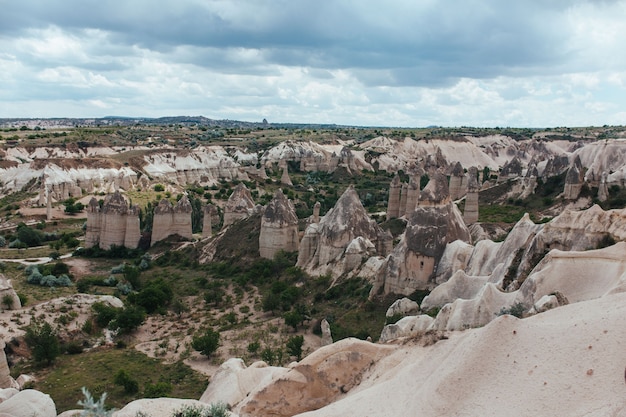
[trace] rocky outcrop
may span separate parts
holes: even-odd
[[[408,185],[404,182],[401,187],[400,196],[399,212],[399,216],[400,216],[404,215],[406,211],[407,203]]]
[[[4,310],[14,310],[22,308],[20,299],[13,287],[11,281],[4,274],[0,273],[0,299],[1,303],[0,307]]]
[[[406,316],[411,315],[415,315],[420,312],[420,308],[418,304],[414,301],[408,298],[404,297],[395,301],[388,309],[386,312],[386,317],[391,317],[399,315]]]
[[[333,342],[332,334],[329,322],[325,319],[322,319],[320,326],[322,335],[321,340],[321,346],[326,346],[332,344]]]
[[[451,201],[450,196],[447,177],[440,172],[436,172],[430,179],[428,183],[420,193],[419,206],[425,207],[426,206],[435,206],[446,205]]]
[[[479,217],[479,205],[478,203],[480,187],[478,180],[478,171],[476,167],[470,167],[467,176],[468,180],[463,217],[466,225],[469,225],[477,222]]]
[[[498,182],[506,181],[506,180],[520,177],[522,176],[523,168],[521,161],[518,157],[514,157],[513,159],[505,164],[500,171],[499,177],[498,178]]]
[[[41,417],[56,417],[57,415],[55,404],[49,395],[43,393],[32,389],[28,389],[19,392],[0,404],[0,415],[10,417],[30,417],[34,416]]]
[[[415,176],[411,176],[408,185],[407,190],[406,209],[404,215],[408,219],[412,213],[418,205],[420,196],[420,188],[419,178]]]
[[[298,224],[298,219],[292,202],[286,198],[281,189],[278,189],[273,198],[265,209],[261,221],[261,226],[259,240],[259,246],[260,256],[267,259],[273,259],[276,253],[281,250],[288,252],[293,252],[297,251],[299,247]]]
[[[374,363],[387,355],[394,348],[375,344],[355,339],[349,338],[319,349],[313,353],[276,376],[269,384],[260,386],[252,392],[238,405],[234,407],[234,411],[243,416],[267,416],[286,417],[312,410],[316,410],[339,399],[358,385],[366,372]]]
[[[16,388],[17,385],[14,379],[11,377],[6,355],[4,350],[6,346],[4,340],[0,337],[0,389],[12,388]]]
[[[468,179],[465,173],[461,164],[458,161],[454,166],[450,174],[449,185],[449,189],[450,197],[453,201],[457,200],[461,198],[466,194],[468,186]]]
[[[87,207],[87,217],[85,243],[85,247],[89,247],[98,246],[102,249],[110,249],[111,245],[124,246],[128,248],[136,248],[140,239],[139,207],[137,205],[129,206],[125,199],[120,192],[116,192],[106,197],[101,208],[96,198],[92,198]]]
[[[401,338],[406,338],[417,337],[427,332],[432,325],[434,319],[427,315],[420,315],[416,316],[408,316],[401,319],[397,323],[386,325],[383,329],[379,339],[379,343],[384,343]]]
[[[575,200],[579,197],[584,181],[584,174],[582,165],[580,157],[576,156],[573,163],[568,170],[566,175],[564,188],[564,192],[563,197],[567,200]]]
[[[226,227],[238,220],[246,218],[252,214],[256,208],[249,189],[242,183],[238,184],[229,198],[224,208],[224,217],[223,226]]]
[[[598,189],[598,193],[597,197],[600,202],[603,202],[607,200],[609,195],[608,191],[607,178],[607,173],[603,171],[601,180]]]
[[[112,413],[112,417],[136,417],[140,416],[161,417],[168,417],[180,415],[178,413],[185,407],[193,407],[197,409],[208,409],[209,405],[197,400],[172,398],[149,398],[145,399],[139,399],[131,402],[121,409]]]
[[[409,219],[405,233],[399,243],[388,257],[382,274],[377,280],[372,290],[372,294],[380,293],[409,295],[416,290],[431,289],[434,285],[434,280],[437,264],[441,258],[448,243],[457,240],[470,241],[470,235],[455,204],[450,201],[447,205],[417,207]],[[444,176],[443,184],[448,186]]]
[[[383,230],[371,219],[363,207],[356,191],[351,185],[341,196],[334,207],[320,220],[319,224],[312,224],[308,226],[302,241],[298,258],[297,265],[313,275],[320,275],[329,273],[335,278],[347,272],[354,272],[355,257],[360,258],[359,264],[363,263],[372,255],[384,256],[389,252],[392,241],[391,235]]]
[[[291,186],[293,186],[293,184],[289,176],[288,169],[288,165],[285,165],[282,172],[281,179],[280,181],[282,185]]]
[[[219,401],[224,402],[230,407],[234,407],[242,401],[253,391],[259,387],[269,384],[273,378],[284,373],[284,368],[268,366],[265,362],[256,362],[247,367],[242,359],[236,358],[232,358],[224,362],[214,374],[211,378],[211,382],[200,398],[200,402],[208,404],[215,403]]]
[[[154,210],[153,221],[151,245],[167,238],[168,236],[177,235],[184,239],[191,240],[192,236],[192,226],[191,222],[192,206],[186,194],[182,197],[174,207],[169,200],[163,199]]]
[[[215,206],[211,204],[207,204],[204,208],[203,218],[203,222],[202,237],[204,238],[211,237],[212,235],[213,217],[219,216],[217,210]]]
[[[541,173],[541,177],[545,180],[550,177],[559,175],[565,172],[568,168],[570,164],[569,159],[567,155],[556,155],[558,156],[553,156],[548,159],[542,172]]]
[[[399,176],[396,174],[391,182],[389,190],[388,204],[387,209],[387,220],[399,217],[400,203],[401,184]]]

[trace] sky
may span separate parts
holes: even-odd
[[[626,125],[626,0],[271,0],[0,0],[0,118],[83,117],[126,116],[134,117],[195,116],[234,120],[374,126],[415,127],[433,126],[530,127]]]

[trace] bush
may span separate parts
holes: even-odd
[[[171,392],[172,388],[171,384],[166,382],[161,381],[154,384],[150,384],[152,383],[147,384],[144,390],[144,398],[156,398],[165,397]]]
[[[101,302],[97,302],[92,305],[92,309],[95,313],[94,318],[97,325],[101,328],[106,328],[112,320],[116,318],[119,309],[113,307],[107,304]]]
[[[130,377],[130,376],[124,369],[120,369],[114,376],[114,383],[123,387],[126,394],[133,394],[139,392],[139,386],[138,382]]]
[[[42,364],[51,365],[60,353],[60,344],[56,332],[49,323],[45,322],[42,324],[35,323],[26,328],[25,340],[32,352],[35,362]]]
[[[118,312],[114,322],[111,323],[112,326],[119,329],[121,333],[129,334],[133,331],[143,323],[145,319],[145,313],[142,308],[135,306],[128,306]]]
[[[297,335],[299,336],[294,336],[289,338],[286,344],[287,353],[292,356],[296,356],[298,362],[301,360],[303,349],[302,349],[304,341],[304,337],[301,335]]]
[[[107,396],[104,392],[98,401],[95,400],[87,389],[83,386],[82,391],[84,396],[84,400],[79,400],[78,405],[82,406],[85,410],[81,412],[80,416],[85,417],[110,417],[114,411],[107,411],[105,405],[105,401]]]
[[[156,184],[154,187],[154,191],[157,192],[161,192],[165,191],[165,187],[161,184]]]
[[[207,329],[204,334],[200,335],[194,337],[192,341],[192,348],[195,350],[208,357],[217,350],[219,346],[219,342],[220,334],[212,329]]]
[[[524,314],[527,309],[525,305],[523,303],[519,302],[512,305],[507,309],[508,308],[503,307],[498,314],[499,316],[502,315],[511,315],[518,318],[522,318]]]

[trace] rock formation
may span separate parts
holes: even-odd
[[[562,174],[568,169],[569,165],[569,159],[567,155],[560,155],[556,156],[553,156],[548,159],[541,175],[541,177],[545,180],[550,177]]]
[[[522,176],[522,170],[523,168],[520,160],[516,155],[512,160],[508,162],[503,166],[501,170],[498,179],[498,183],[509,179],[517,178]]]
[[[468,180],[461,164],[458,161],[454,166],[450,174],[449,187],[450,198],[455,201],[461,198],[466,194],[468,185]]]
[[[255,205],[249,190],[243,183],[239,183],[229,198],[224,209],[224,217],[223,226],[226,227],[238,220],[246,218],[254,212]]]
[[[153,221],[151,245],[152,245],[172,235],[177,235],[185,239],[191,240],[192,236],[192,226],[191,222],[192,206],[186,194],[182,197],[174,207],[169,200],[163,199],[154,210]]]
[[[407,203],[408,185],[404,182],[401,187],[400,201],[399,208],[399,216],[403,216],[406,212]]]
[[[396,174],[393,179],[390,185],[389,192],[387,212],[387,220],[399,217],[400,203],[401,184],[399,176]]]
[[[418,205],[419,200],[420,196],[420,188],[419,177],[414,176],[412,175],[409,180],[409,183],[407,189],[406,208],[404,216],[408,219],[412,213]]]
[[[261,227],[259,239],[259,246],[260,256],[267,259],[273,259],[276,253],[281,250],[288,252],[293,252],[297,251],[299,247],[298,224],[298,219],[292,202],[286,198],[281,189],[278,189],[273,198],[265,209],[261,221]]]
[[[123,246],[130,248],[136,248],[140,239],[139,207],[136,205],[129,206],[122,194],[118,191],[113,194],[106,197],[102,209],[96,199],[92,198],[88,204],[87,209],[87,218],[85,242],[85,247],[89,247],[98,246],[102,249],[110,249],[111,245]]]
[[[420,195],[419,206],[432,206],[445,205],[451,201],[449,191],[447,177],[440,172],[436,172],[430,179],[425,188],[421,191]]]
[[[445,205],[435,206],[417,207],[409,219],[405,233],[401,240],[388,257],[382,275],[375,283],[372,293],[396,294],[409,295],[416,290],[428,289],[434,286],[433,280],[437,265],[443,254],[447,243],[460,239],[466,241],[470,241],[470,235],[455,204],[451,202]]]
[[[289,176],[288,170],[288,166],[286,163],[284,167],[283,166],[283,171],[281,176],[281,180],[280,181],[282,185],[291,186],[293,186],[293,184]]]
[[[320,326],[322,335],[321,340],[321,346],[325,346],[329,345],[333,343],[333,340],[330,325],[326,319],[322,319]]]
[[[0,389],[11,388],[15,388],[16,384],[13,378],[11,377],[6,355],[4,350],[6,346],[4,340],[0,337]]]
[[[22,308],[20,299],[13,287],[10,281],[4,274],[0,273],[0,300],[2,303],[1,308],[5,310],[13,310]]]
[[[607,173],[603,171],[600,183],[598,189],[598,201],[603,202],[607,200],[609,195],[608,193],[607,178]]]
[[[480,186],[478,182],[478,171],[476,167],[470,167],[468,171],[468,177],[467,192],[465,200],[464,212],[463,216],[466,226],[477,222],[479,217],[479,205],[478,203]]]
[[[350,271],[356,257],[364,261],[374,254],[384,256],[389,252],[392,241],[392,236],[380,228],[368,215],[362,205],[356,190],[351,186],[341,196],[334,207],[316,224],[309,225],[302,240],[298,257],[297,266],[304,268],[307,272],[313,275],[320,275],[329,273],[335,278]],[[357,252],[361,249],[365,252]]]
[[[405,316],[410,315],[417,315],[420,311],[419,305],[414,301],[408,298],[404,297],[395,301],[388,309],[386,312],[386,316],[387,318],[399,315]]]
[[[213,226],[212,218],[217,215],[217,210],[215,206],[211,204],[207,204],[204,208],[203,222],[202,237],[205,238],[212,236],[212,224]]]
[[[566,200],[575,200],[579,197],[584,181],[584,174],[582,164],[579,156],[576,156],[573,163],[568,170],[566,175],[564,189],[564,195],[563,195]]]
[[[320,219],[320,212],[321,204],[318,202],[317,201],[314,205],[312,218],[312,222],[315,223],[319,223]]]
[[[428,331],[434,320],[433,318],[427,315],[420,315],[416,316],[408,316],[401,319],[397,323],[386,325],[383,329],[379,339],[379,343],[386,343],[392,340],[405,337],[418,337]]]
[[[50,396],[38,391],[30,389],[26,389],[12,396],[8,399],[0,404],[0,416],[15,417],[28,417],[32,416],[43,417],[57,417],[56,407]]]

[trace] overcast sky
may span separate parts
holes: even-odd
[[[148,0],[0,0],[0,117],[70,117],[203,115],[210,118],[254,121],[330,123],[371,126],[495,126],[536,127],[626,124],[626,0],[511,0]]]

